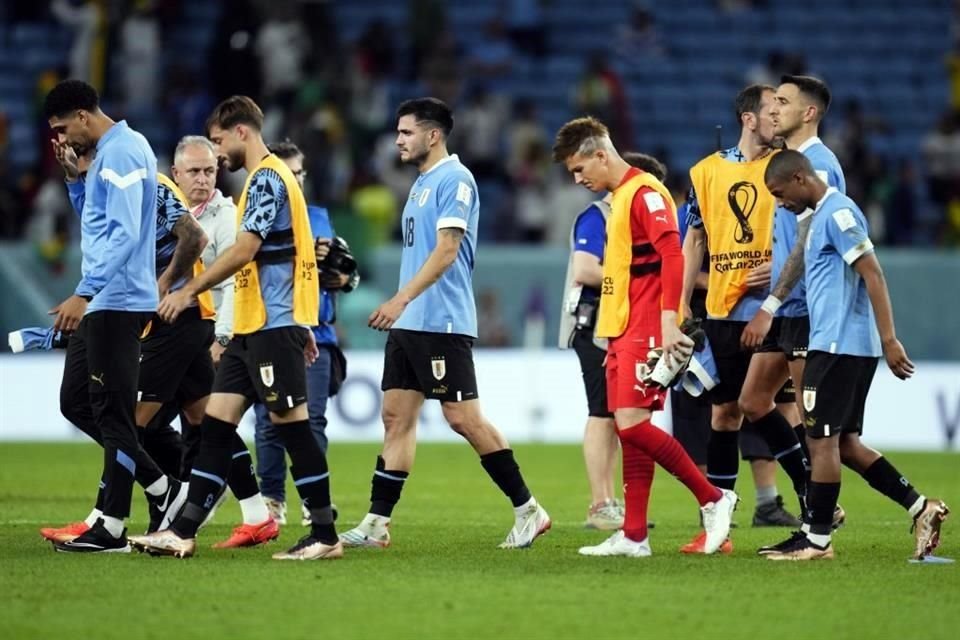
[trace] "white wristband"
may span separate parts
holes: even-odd
[[[776,297],[770,294],[761,305],[761,309],[768,312],[772,317],[782,305],[783,303]]]

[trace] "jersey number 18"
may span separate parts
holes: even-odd
[[[410,217],[405,220],[404,228],[403,245],[406,247],[413,247],[415,234],[415,218]]]

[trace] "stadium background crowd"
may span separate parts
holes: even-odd
[[[680,204],[688,191],[687,169],[717,146],[718,132],[727,147],[737,139],[732,103],[736,92],[751,81],[777,84],[781,73],[807,73],[823,77],[834,91],[834,104],[822,128],[825,142],[836,151],[847,176],[848,194],[863,205],[877,243],[913,247],[960,247],[960,3],[956,0],[805,0],[675,0],[670,2],[597,0],[588,9],[573,0],[494,0],[461,4],[439,0],[300,0],[42,0],[0,3],[0,240],[28,244],[48,270],[43,278],[62,278],[68,248],[79,241],[78,223],[70,207],[40,110],[43,96],[62,78],[83,78],[101,89],[105,109],[145,133],[166,168],[179,136],[203,132],[203,120],[219,99],[235,93],[251,95],[266,109],[265,140],[294,139],[307,154],[307,200],[330,207],[337,228],[363,257],[399,238],[399,217],[414,171],[398,164],[393,106],[410,95],[432,94],[451,103],[458,116],[450,147],[476,174],[482,206],[481,243],[567,246],[572,219],[591,198],[550,161],[550,141],[560,123],[578,114],[592,114],[609,123],[616,146],[654,154],[669,166],[668,184]],[[521,341],[502,316],[496,287],[478,291],[482,346],[506,346]],[[236,196],[244,177],[220,173],[220,189]]]

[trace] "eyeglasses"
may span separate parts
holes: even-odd
[[[304,169],[300,169],[292,172],[295,178],[304,178],[308,175],[307,170]]]

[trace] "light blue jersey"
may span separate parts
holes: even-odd
[[[809,350],[865,357],[880,357],[882,350],[874,313],[863,278],[851,267],[860,257],[873,252],[873,245],[869,237],[866,218],[854,201],[834,188],[830,188],[816,207],[805,247],[805,267],[807,304],[809,308],[810,326]]]
[[[68,185],[70,200],[81,216],[82,278],[75,291],[75,295],[93,298],[87,308],[87,313],[104,310],[147,312],[156,310],[158,303],[155,265],[157,172],[156,159],[149,144],[142,135],[129,128],[125,121],[118,121],[97,142],[96,153],[85,179]]]
[[[775,214],[773,237],[773,256],[771,270],[771,282],[775,284],[797,239],[798,222],[810,213],[798,215],[782,207],[778,207]],[[818,177],[830,187],[834,187],[841,193],[845,194],[845,178],[837,157],[818,137],[814,136],[800,145],[797,150],[805,155],[811,163]],[[808,315],[806,301],[805,280],[801,277],[776,314],[787,317],[800,317]]]
[[[281,176],[274,170],[266,168],[256,170],[247,192],[246,207],[238,231],[256,233],[263,241],[256,257],[262,298],[266,311],[266,321],[260,330],[296,325],[293,314],[293,299],[294,269],[293,249],[294,245],[289,197]]]
[[[173,233],[174,228],[183,215],[191,215],[186,206],[167,185],[159,183],[156,198],[156,224],[157,228],[156,253],[156,272],[158,279],[170,264],[176,249],[178,239]],[[193,274],[189,273],[169,287],[170,292],[180,289]],[[195,299],[193,305],[197,304]]]

